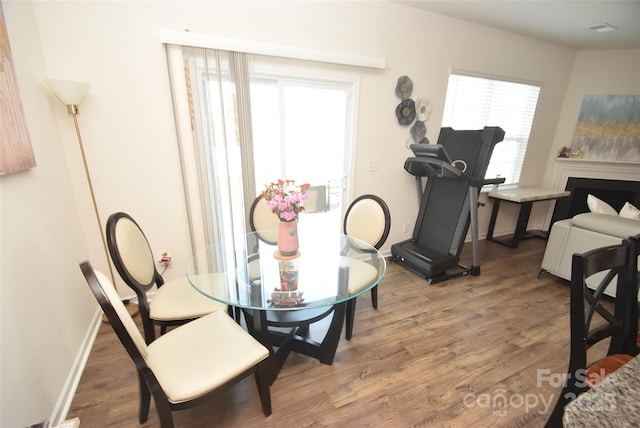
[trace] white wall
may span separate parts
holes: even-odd
[[[97,304],[83,281],[78,262],[89,258],[86,239],[79,225],[80,217],[52,107],[40,81],[46,76],[38,31],[30,2],[1,2],[10,41],[20,94],[37,163],[35,168],[0,178],[0,246],[2,250],[0,255],[1,399],[1,413],[0,426],[10,428],[27,426],[50,418],[81,349],[89,326],[97,309]]]
[[[547,169],[545,176],[545,182],[548,186],[552,185],[555,174],[557,153],[564,146],[570,147],[573,137],[582,100],[585,95],[640,95],[640,49],[635,50],[587,51],[578,51],[564,101],[558,124],[548,156]]]
[[[96,306],[82,282],[76,263],[88,257],[102,270],[106,267],[86,186],[75,137],[67,111],[40,86],[41,78],[52,77],[88,81],[93,86],[80,107],[79,121],[103,222],[113,211],[127,211],[142,224],[155,253],[170,252],[175,259],[166,276],[170,279],[184,274],[189,257],[188,233],[164,51],[159,41],[159,28],[177,29],[333,51],[387,58],[387,70],[356,70],[360,78],[354,195],[371,192],[383,196],[392,210],[393,225],[386,247],[410,236],[402,231],[403,223],[414,224],[418,208],[413,178],[401,168],[410,152],[404,147],[410,130],[397,124],[394,112],[398,100],[394,92],[397,76],[410,75],[418,93],[430,99],[435,110],[427,123],[429,140],[436,142],[442,116],[448,73],[454,68],[541,82],[543,86],[522,180],[529,185],[543,184],[543,168],[558,142],[555,136],[576,52],[567,49],[383,1],[333,2],[209,2],[13,1],[3,0],[23,100],[38,162],[36,169],[0,179],[2,202],[2,427],[25,426],[51,415]],[[34,308],[38,321],[30,321],[23,307],[28,298],[38,300]],[[485,233],[489,206],[481,209],[480,231]],[[367,160],[378,160],[378,173],[367,173]],[[509,218],[497,226],[496,233],[508,226]],[[33,286],[52,292],[32,293]],[[42,368],[42,354],[50,360]]]
[[[410,130],[398,124],[394,112],[398,100],[394,92],[397,77],[406,74],[412,77],[416,92],[431,99],[435,110],[427,125],[429,139],[435,143],[439,131],[448,75],[452,67],[542,82],[541,115],[533,132],[530,155],[536,166],[546,161],[575,53],[566,49],[382,1],[365,2],[43,2],[34,4],[47,70],[51,76],[84,80],[92,83],[89,95],[81,106],[81,127],[103,218],[118,210],[129,211],[143,226],[156,253],[169,251],[175,258],[168,277],[183,274],[187,261],[188,245],[178,160],[164,52],[159,40],[159,28],[188,29],[197,32],[386,58],[388,65],[385,71],[359,70],[361,81],[355,171],[354,196],[366,192],[377,193],[387,200],[393,215],[392,229],[385,249],[411,235],[402,231],[404,223],[414,226],[417,210],[414,179],[401,168],[410,151],[404,147]],[[77,154],[69,153],[74,182],[82,187],[81,172],[74,164]],[[378,173],[367,173],[367,160],[378,160]],[[524,175],[523,180],[535,183],[541,180],[537,166],[534,174]],[[486,231],[487,209],[482,209],[480,231]],[[84,228],[90,233],[90,218],[85,216]],[[65,113],[62,108],[58,120],[64,120]]]

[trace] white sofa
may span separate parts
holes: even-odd
[[[640,234],[640,220],[625,218],[613,215],[590,212],[579,214],[569,219],[557,221],[552,226],[542,263],[542,273],[545,271],[570,281],[572,254],[577,253],[582,253],[589,250],[609,245],[620,243],[622,239]],[[594,276],[587,284],[595,288],[600,277]],[[604,293],[615,297],[615,289],[611,285]],[[640,303],[640,294],[638,299]]]

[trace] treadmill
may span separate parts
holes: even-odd
[[[413,144],[409,146],[415,155],[405,160],[404,169],[415,177],[420,203],[420,207],[412,238],[392,245],[391,250],[392,255],[391,260],[422,277],[432,284],[460,276],[470,274],[474,276],[480,275],[477,248],[478,235],[477,222],[478,194],[483,185],[504,183],[504,178],[485,179],[484,177],[495,145],[504,139],[504,131],[498,127],[486,127],[481,130],[457,130],[442,127],[437,144]],[[473,261],[472,266],[461,265],[459,258],[470,224],[472,228]],[[423,177],[428,178],[423,190]]]

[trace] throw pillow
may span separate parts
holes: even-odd
[[[588,194],[587,199],[587,204],[591,212],[606,214],[611,215],[618,215],[618,212],[608,204],[605,202],[590,194]]]
[[[621,217],[633,219],[640,220],[640,209],[637,208],[628,202],[627,201],[620,211],[619,216]]]

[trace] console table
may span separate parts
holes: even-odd
[[[527,226],[534,201],[535,202],[554,200],[570,196],[570,191],[555,191],[550,189],[536,188],[526,188],[503,189],[492,190],[487,196],[493,200],[493,207],[487,234],[487,240],[505,245],[516,249],[520,240],[535,237],[546,238],[546,234],[543,234],[538,231],[527,231]],[[500,205],[502,201],[518,204],[520,208],[515,231],[511,240],[497,239],[493,237],[494,229],[497,218]]]

